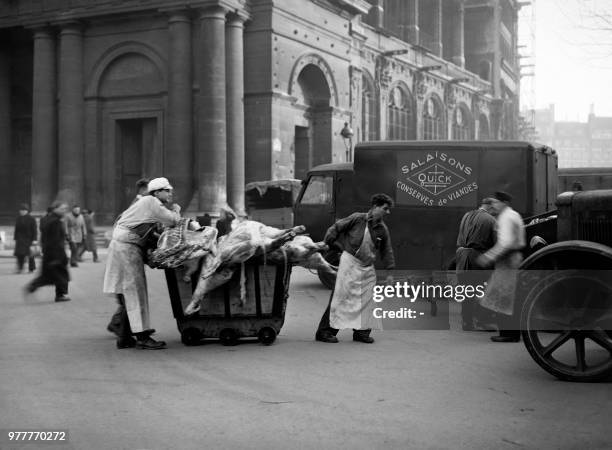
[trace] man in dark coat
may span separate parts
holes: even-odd
[[[493,198],[484,198],[479,208],[465,213],[461,221],[457,240],[456,261],[456,268],[459,285],[473,285],[482,284],[487,280],[487,276],[478,271],[486,268],[477,263],[478,257],[495,245],[495,233],[496,221],[494,217],[495,212],[492,206]],[[485,321],[485,312],[474,299],[467,299],[462,302],[462,314],[463,330],[470,331],[478,328],[478,321]]]
[[[17,258],[17,268],[16,273],[21,273],[25,262],[25,259],[28,258],[28,267],[30,274],[36,270],[35,258],[31,253],[30,248],[37,238],[36,220],[30,215],[28,205],[22,204],[19,209],[19,215],[16,220],[14,232],[15,246],[14,256]]]
[[[58,302],[71,300],[67,295],[68,291],[69,275],[67,266],[68,264],[68,258],[65,251],[66,239],[66,229],[63,219],[68,210],[68,206],[65,202],[55,201],[51,207],[52,211],[46,216],[44,221],[41,221],[41,239],[43,255],[42,262],[42,267],[40,275],[29,283],[25,288],[28,293],[32,293],[40,287],[48,285],[55,285],[56,294],[55,301]]]

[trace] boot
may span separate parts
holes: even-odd
[[[141,349],[148,349],[153,350],[162,349],[166,348],[166,343],[163,341],[158,341],[154,340],[151,336],[153,330],[150,330],[139,333],[135,333],[136,338],[136,342],[135,347]]]
[[[353,341],[371,344],[372,343],[374,343],[374,339],[370,336],[371,329],[366,329],[368,330],[353,330]]]

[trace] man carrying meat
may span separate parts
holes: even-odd
[[[395,263],[388,229],[383,220],[393,206],[393,201],[387,194],[379,193],[371,197],[371,209],[366,213],[355,213],[338,221],[327,230],[324,240],[327,245],[338,248],[342,252],[336,282],[328,306],[321,319],[315,337],[317,341],[332,343],[338,342],[336,335],[339,329],[353,328],[353,341],[373,344],[374,340],[370,335],[371,328],[380,326],[372,314],[373,306],[373,289],[376,283],[376,272],[373,266],[378,252],[387,270],[394,268]]]

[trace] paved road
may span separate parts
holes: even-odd
[[[521,344],[493,344],[486,333],[467,333],[459,331],[379,331],[375,345],[353,343],[349,331],[340,332],[341,344],[314,343],[313,332],[328,299],[328,291],[321,288],[315,276],[300,268],[294,271],[285,325],[274,345],[267,347],[255,343],[226,348],[215,342],[196,347],[183,347],[172,315],[162,271],[148,271],[153,324],[170,348],[163,351],[117,350],[105,326],[114,308],[113,300],[100,294],[104,264],[84,263],[72,271],[71,302],[53,303],[53,288],[41,289],[31,301],[25,302],[20,290],[31,276],[12,274],[13,260],[0,258],[0,429],[69,429],[70,448],[81,449],[333,448],[464,449],[579,449],[611,448],[612,384],[575,384],[558,381],[537,367]]]

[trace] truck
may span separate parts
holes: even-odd
[[[313,167],[308,173],[294,207],[294,225],[305,225],[314,241],[322,240],[327,229],[337,220],[357,211],[367,211],[370,207],[370,196],[380,192],[390,195],[396,204],[391,213],[385,220],[390,232],[397,268],[415,270],[444,270],[451,265],[455,254],[458,228],[463,214],[478,207],[483,199],[500,190],[507,192],[514,196],[513,207],[525,218],[548,215],[554,210],[558,187],[558,165],[556,152],[547,146],[521,141],[375,141],[359,143],[354,147],[354,163],[332,163]],[[327,287],[333,287],[334,278],[321,271],[318,276]],[[331,250],[324,256],[330,263],[337,264],[340,255]]]

